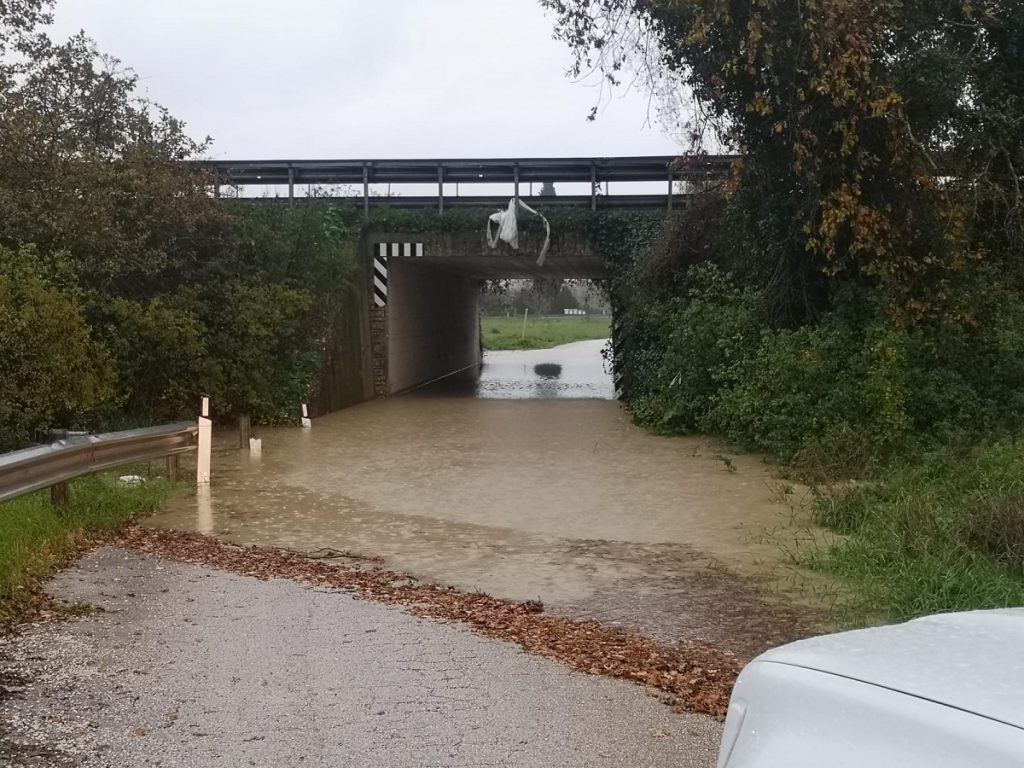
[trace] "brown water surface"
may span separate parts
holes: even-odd
[[[777,499],[779,484],[768,467],[752,456],[725,455],[703,438],[658,437],[635,427],[612,395],[611,383],[601,365],[600,342],[583,342],[544,351],[489,353],[479,378],[446,382],[406,396],[368,403],[317,419],[311,429],[259,429],[264,451],[259,459],[237,450],[217,451],[209,493],[180,495],[151,525],[199,531],[244,544],[273,545],[306,552],[327,549],[383,556],[389,566],[431,580],[518,600],[541,599],[546,609],[630,626],[668,643],[683,638],[709,639],[745,654],[811,630],[813,622],[808,612],[765,599],[762,586],[783,568],[782,550],[763,533],[793,528],[792,511]]]

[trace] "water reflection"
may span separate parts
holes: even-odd
[[[204,535],[211,535],[214,531],[214,519],[212,502],[211,487],[209,484],[204,484],[197,487],[195,500],[196,506],[196,531]]]
[[[561,365],[550,363],[542,363],[534,366],[534,373],[538,378],[534,386],[533,396],[538,399],[551,399],[559,397],[559,384],[558,379],[561,374]]]
[[[560,364],[545,363],[534,365],[534,370],[535,374],[543,378],[559,378],[561,374],[562,368]]]

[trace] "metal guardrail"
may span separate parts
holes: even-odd
[[[134,462],[178,455],[196,449],[198,428],[195,422],[182,422],[163,426],[68,438],[44,445],[0,455],[0,503],[45,488],[64,488],[63,493],[54,492],[54,500],[59,502],[66,493],[65,483],[74,478]]]
[[[210,174],[214,196],[220,196],[220,186],[286,186],[288,201],[295,200],[295,185],[361,185],[364,213],[368,215],[371,204],[370,185],[437,184],[438,195],[432,199],[440,213],[446,209],[445,185],[510,183],[514,185],[513,197],[520,199],[520,184],[551,182],[590,183],[590,195],[575,203],[598,209],[598,185],[604,185],[605,194],[612,182],[660,182],[665,184],[665,194],[660,196],[660,203],[671,210],[676,182],[705,182],[725,178],[737,157],[730,155],[642,156],[573,158],[423,159],[218,160],[192,161],[187,164]],[[643,201],[639,207],[648,207],[651,201]]]
[[[571,158],[524,158],[370,159],[325,159],[217,160],[195,161],[190,164],[212,172],[220,183],[232,185],[360,184],[395,184],[551,182],[627,182],[721,178],[725,177],[736,159],[735,155],[699,155],[683,156],[662,155],[656,156],[583,157]]]
[[[437,209],[440,205],[445,210],[457,208],[505,209],[509,202],[509,196],[458,196],[446,195],[440,200],[435,196],[370,196],[364,203],[363,198],[356,196],[325,196],[297,197],[291,202],[314,205],[326,201],[357,206],[364,206],[370,209],[382,208],[403,209]],[[665,209],[668,197],[663,194],[625,194],[621,195],[598,195],[594,204],[595,209]],[[521,200],[532,207],[541,209],[560,208],[585,208],[591,206],[591,197],[587,195],[564,195],[545,197],[536,196],[520,196]],[[276,204],[289,201],[283,197],[251,197],[239,196],[226,198],[234,202],[257,205]],[[691,195],[678,193],[672,195],[673,205],[682,208],[690,201]]]

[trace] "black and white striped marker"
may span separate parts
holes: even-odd
[[[387,303],[388,285],[388,258],[411,257],[422,257],[424,253],[423,243],[378,243],[373,266],[374,305],[378,307],[385,307]]]

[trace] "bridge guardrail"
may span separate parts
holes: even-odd
[[[198,425],[193,422],[181,422],[162,426],[67,438],[52,443],[0,455],[0,503],[48,487],[53,489],[52,497],[55,503],[66,501],[66,483],[74,478],[130,463],[166,457],[174,457],[197,448]]]
[[[590,183],[590,195],[581,199],[595,211],[598,206],[598,186],[603,184],[605,193],[612,182],[659,182],[667,184],[659,202],[671,210],[673,203],[675,184],[680,181],[702,182],[726,178],[737,156],[729,155],[697,155],[681,156],[652,156],[572,158],[409,159],[233,160],[186,161],[190,167],[204,171],[209,176],[214,196],[220,197],[221,186],[287,186],[287,199],[294,202],[296,185],[362,185],[363,214],[368,215],[371,204],[370,185],[437,185],[438,194],[433,199],[440,214],[445,210],[445,184],[514,184],[512,197],[519,200],[521,184],[551,182]]]
[[[435,196],[375,196],[371,195],[365,203],[366,208],[417,209],[438,208],[439,204],[446,210],[457,208],[505,209],[508,205],[509,197],[493,195],[488,196],[446,195],[440,200]],[[598,195],[595,208],[634,209],[664,209],[667,204],[667,196],[663,194],[626,194],[622,195]],[[587,195],[563,195],[555,197],[535,196],[520,196],[523,202],[537,208],[585,208],[591,206],[591,197]],[[336,196],[326,195],[311,197],[299,197],[292,200],[301,204],[314,204],[326,201],[354,205],[365,205],[361,196]],[[237,196],[228,199],[239,202],[256,205],[272,205],[282,203],[285,198]],[[681,208],[689,202],[691,195],[676,193],[672,195],[673,205]]]

